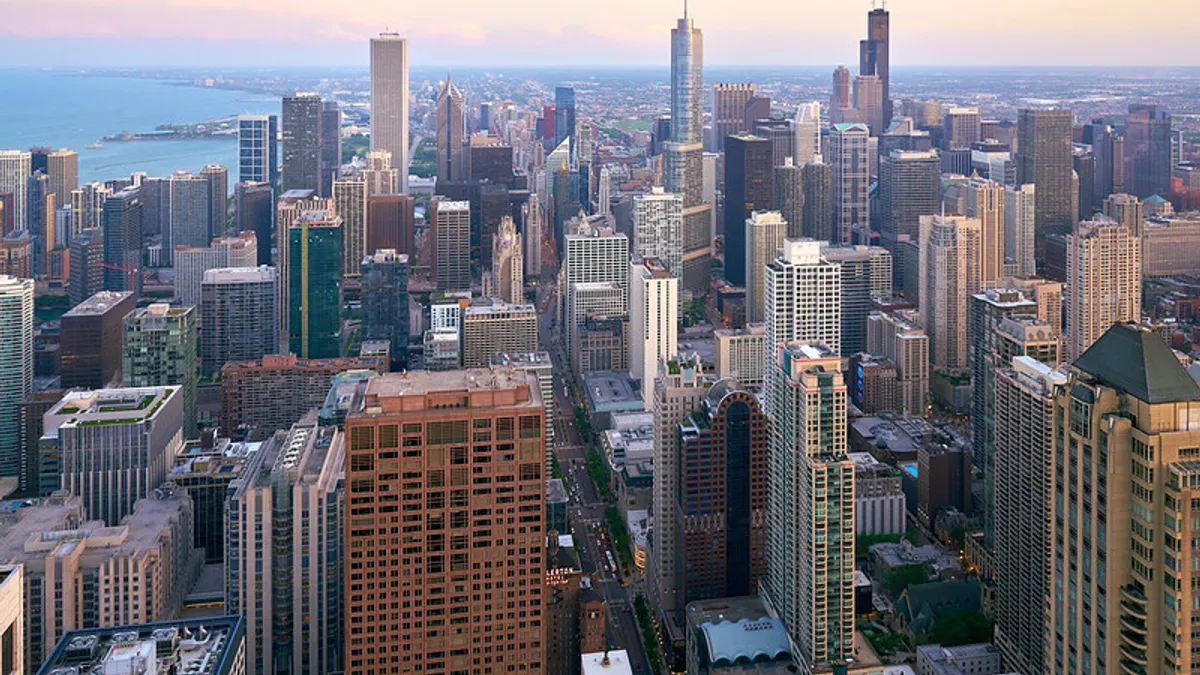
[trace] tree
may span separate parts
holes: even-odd
[[[986,642],[991,642],[993,631],[993,622],[980,612],[975,610],[965,610],[960,612],[945,614],[935,622],[929,634],[930,641],[945,647]]]
[[[924,564],[918,564],[899,567],[891,570],[884,581],[884,585],[888,592],[894,595],[911,585],[924,583],[928,581],[928,572]]]

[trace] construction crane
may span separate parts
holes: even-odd
[[[137,293],[137,280],[136,278],[139,274],[143,276],[147,274],[146,270],[138,268],[128,268],[100,262],[99,266],[104,269],[109,269],[119,271],[125,273],[128,277],[127,290]]]

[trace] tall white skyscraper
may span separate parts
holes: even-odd
[[[371,150],[386,150],[392,154],[392,163],[400,172],[400,193],[408,193],[409,156],[408,152],[409,104],[409,82],[407,40],[396,33],[383,33],[371,40]]]
[[[1018,187],[1009,187],[1005,189],[1004,232],[1004,248],[1006,272],[1024,276],[1036,275],[1035,246],[1036,186],[1032,182]]]
[[[633,215],[635,236],[634,247],[634,256],[641,259],[658,258],[674,276],[682,276],[682,253],[680,241],[683,204],[680,196],[664,192],[656,187],[652,193],[635,196],[633,202]]]
[[[1067,304],[1066,329],[1067,356],[1073,360],[1080,356],[1115,323],[1140,322],[1142,317],[1142,270],[1139,238],[1131,234],[1125,226],[1106,218],[1080,223],[1074,234],[1068,237],[1066,297]]]
[[[564,344],[571,345],[582,317],[574,297],[577,285],[598,282],[613,282],[620,288],[620,307],[628,307],[630,260],[629,241],[625,234],[606,228],[595,229],[585,222],[581,224],[577,232],[565,235],[565,254],[559,275],[562,316],[562,324],[564,331]]]
[[[802,663],[802,672],[813,673],[819,665],[842,665],[853,657],[855,516],[854,511],[854,463],[847,456],[847,387],[841,374],[841,357],[821,345],[795,342],[771,349],[768,408],[771,431],[768,465],[767,577],[763,584],[764,597],[781,621],[798,653],[792,655]]]
[[[763,321],[765,301],[765,269],[777,256],[786,238],[788,224],[778,211],[754,212],[745,223],[745,266],[746,271],[745,300],[746,323],[758,323]]]
[[[653,381],[658,372],[660,360],[674,358],[677,353],[677,333],[679,321],[678,278],[673,276],[659,260],[653,258],[632,263],[630,279],[629,340],[631,377],[640,381],[646,411],[654,410],[654,390]]]
[[[685,289],[700,291],[707,290],[710,278],[713,226],[712,205],[704,201],[703,117],[703,38],[701,32],[686,15],[685,7],[685,15],[672,30],[671,45],[671,142],[664,145],[663,182],[666,191],[681,196],[683,209],[680,238],[682,254],[682,271],[677,272]]]
[[[766,358],[774,362],[776,347],[797,341],[825,346],[836,354],[840,353],[841,341],[841,267],[821,256],[820,242],[806,239],[797,240],[786,239],[780,253],[765,269],[765,301],[764,316],[766,339]]]
[[[19,150],[0,150],[0,194],[12,195],[11,201],[5,207],[13,209],[13,216],[11,220],[6,213],[2,222],[6,221],[13,223],[13,227],[18,230],[24,229],[27,217],[27,179],[31,173],[31,153]]]
[[[612,182],[611,171],[608,164],[600,168],[597,195],[597,211],[598,215],[606,216],[611,214],[611,196]]]
[[[979,271],[981,288],[1004,276],[1004,243],[1006,192],[1002,184],[991,180],[976,178],[971,178],[966,185],[966,206],[967,216],[980,220]]]
[[[33,339],[34,281],[0,274],[0,475],[16,476],[20,468],[22,450],[19,446],[19,422],[18,405],[33,394]]]
[[[820,156],[821,126],[820,102],[811,102],[800,106],[796,116],[796,155],[792,164],[801,167],[816,160]]]

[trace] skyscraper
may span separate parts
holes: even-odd
[[[860,55],[859,72],[860,76],[876,76],[880,83],[880,91],[883,107],[881,129],[886,129],[891,123],[893,116],[893,108],[890,96],[890,16],[885,8],[874,8],[869,12],[867,38],[860,42]]]
[[[275,187],[278,183],[278,117],[274,115],[239,115],[238,120],[239,181],[250,181],[269,184]]]
[[[521,234],[516,231],[515,223],[510,216],[504,216],[501,220],[496,234],[493,238],[492,265],[491,276],[495,291],[495,296],[507,303],[516,304],[524,302],[524,267],[523,262],[524,250]]]
[[[268,184],[261,182],[238,182],[235,187],[235,230],[240,233],[251,232],[255,233],[257,258],[255,265],[271,265],[271,254],[275,213],[273,188]]]
[[[825,259],[821,254],[821,243],[813,240],[795,240],[787,239],[776,259],[767,266],[765,272],[765,314],[764,318],[766,337],[765,358],[772,361],[775,348],[796,341],[825,345],[835,354],[841,353],[841,266]],[[771,373],[769,366],[765,372]]]
[[[62,205],[71,203],[71,193],[78,188],[78,153],[64,148],[50,152],[47,156],[47,167],[46,171],[50,182],[50,190],[55,196],[55,204]]]
[[[362,284],[362,340],[390,340],[393,363],[402,367],[407,365],[409,328],[409,299],[408,282],[409,256],[390,249],[382,249],[367,255],[361,262]]]
[[[393,195],[399,192],[399,171],[392,167],[391,156],[388,151],[372,151],[367,153],[367,167],[360,171],[359,177],[367,183],[367,189],[368,197],[380,195]]]
[[[615,282],[619,293],[617,300],[618,310],[608,316],[627,311],[629,294],[630,254],[628,237],[611,229],[594,229],[585,223],[576,233],[567,235],[565,251],[560,275],[561,321],[564,331],[564,344],[573,345],[575,333],[585,317],[582,307],[575,300],[576,284]]]
[[[0,475],[16,476],[21,466],[21,451],[18,430],[19,419],[18,406],[33,395],[33,381],[34,283],[32,279],[21,279],[11,276],[0,276]]]
[[[145,308],[137,309],[126,316],[124,324],[123,367],[123,386],[133,388],[179,386],[184,439],[198,438],[196,419],[196,398],[198,379],[198,343],[196,323],[197,310],[191,306],[175,307],[162,303],[154,303]]]
[[[745,241],[745,311],[747,323],[759,323],[764,320],[765,282],[766,267],[776,259],[788,235],[789,224],[778,211],[755,211],[742,223]]]
[[[572,87],[558,86],[555,90],[555,126],[554,130],[555,147],[568,140],[571,160],[576,160],[578,151],[576,139],[576,114],[575,91]]]
[[[943,123],[943,148],[948,149],[959,149],[970,148],[975,143],[981,140],[981,123],[979,108],[973,107],[950,107],[946,111]]]
[[[1075,224],[1071,222],[1072,207],[1075,197],[1072,188],[1073,163],[1072,154],[1072,136],[1073,118],[1070,109],[1021,109],[1018,114],[1018,141],[1015,159],[1017,171],[1017,185],[1035,184],[1035,201],[1036,251],[1042,251],[1044,238],[1049,234],[1069,234]],[[1039,267],[1043,262],[1044,254],[1038,253]]]
[[[942,216],[921,216],[920,222],[919,261],[920,310],[923,326],[929,334],[931,363],[937,368],[947,370],[966,368],[968,364],[968,346],[969,298],[980,290],[979,275],[979,243],[981,226],[978,219]]]
[[[310,211],[302,214],[289,230],[289,337],[290,351],[302,358],[330,358],[341,356],[343,252],[345,232],[341,218],[322,211]]]
[[[882,83],[876,75],[859,75],[854,79],[853,88],[853,100],[854,106],[860,120],[869,127],[873,135],[877,136],[883,133],[886,129],[884,125],[884,107]]]
[[[56,407],[46,414],[42,445],[54,445],[60,459],[60,487],[82,497],[87,515],[114,527],[134,510],[134,503],[148,496],[166,481],[167,474],[182,447],[182,407],[179,386],[68,392]]]
[[[842,664],[853,656],[855,519],[854,514],[854,464],[847,456],[846,416],[847,391],[837,353],[821,346],[794,342],[772,349],[767,415],[772,425],[768,467],[767,538],[767,574],[763,586],[765,598],[779,618],[799,653],[792,654],[811,673],[820,664]]]
[[[321,129],[321,185],[330,185],[340,178],[342,157],[342,113],[337,101],[325,100],[323,103]]]
[[[344,562],[353,555],[345,544],[344,484],[345,466],[345,437],[333,426],[318,426],[312,412],[289,429],[275,433],[251,457],[239,480],[230,489],[227,508],[229,516],[226,528],[225,583],[225,611],[245,616],[248,646],[245,672],[254,675],[283,672],[312,675],[343,670],[344,626],[342,611],[345,590]]]
[[[1136,238],[1141,238],[1143,232],[1144,204],[1133,195],[1122,193],[1114,193],[1103,200],[1102,209],[1103,215],[1112,220],[1125,226],[1128,231]]]
[[[870,166],[868,142],[870,131],[866,124],[856,123],[842,123],[834,126],[829,138],[830,162],[832,166],[833,232],[835,239],[833,243],[853,244],[853,234],[857,230],[869,228],[870,218],[868,193],[870,181]]]
[[[1006,198],[1003,186],[997,182],[975,177],[966,182],[966,213],[968,217],[980,219],[979,268],[979,286],[987,286],[1004,275],[1004,238]]]
[[[836,233],[833,227],[833,212],[832,167],[825,163],[812,162],[801,167],[801,177],[803,189],[803,199],[802,222],[800,230],[802,236],[820,241],[833,241]]]
[[[725,187],[725,278],[734,285],[742,286],[746,284],[746,223],[753,212],[771,210],[773,206],[774,175],[771,142],[765,138],[751,135],[739,135],[726,138]]]
[[[1195,620],[1190,601],[1192,548],[1162,542],[1189,541],[1199,534],[1191,521],[1191,500],[1200,497],[1194,448],[1199,448],[1200,388],[1157,334],[1122,325],[1113,326],[1073,363],[1066,385],[1054,389],[1053,450],[1048,468],[1047,516],[1042,522],[1049,530],[1045,611],[1046,670],[1068,674],[1134,671],[1144,662],[1148,672],[1188,672],[1195,638],[1190,637]]]
[[[437,100],[436,120],[437,128],[437,161],[436,174],[439,181],[463,180],[467,178],[467,169],[464,162],[463,134],[464,128],[463,105],[463,97],[448,75]]]
[[[895,253],[899,242],[906,236],[915,239],[919,232],[919,216],[937,214],[939,209],[941,188],[940,161],[936,151],[919,151],[893,150],[889,155],[881,158],[879,166],[879,211],[878,218],[882,243]]]
[[[359,275],[359,267],[364,256],[371,252],[366,250],[367,200],[367,183],[359,178],[346,178],[334,182],[332,186],[332,194],[337,214],[342,220],[344,240],[343,255],[343,276],[353,277]]]
[[[663,180],[666,191],[681,196],[683,206],[681,233],[682,263],[681,282],[684,289],[703,293],[709,287],[712,234],[712,205],[703,201],[703,34],[686,15],[685,7],[685,16],[678,20],[671,37],[671,142],[664,146]]]
[[[432,219],[430,233],[433,249],[431,277],[439,291],[469,291],[471,286],[470,261],[470,203],[465,201],[446,201],[436,200],[431,207]]]
[[[1005,189],[1005,216],[1004,239],[1005,265],[1006,272],[1024,276],[1036,275],[1035,245],[1036,219],[1036,186],[1031,183]]]
[[[783,165],[774,167],[774,182],[773,189],[775,210],[779,211],[787,225],[789,238],[799,238],[803,236],[803,220],[804,198],[803,167],[794,164],[793,158],[788,157]]]
[[[514,369],[380,375],[368,383],[361,406],[346,418],[347,448],[345,518],[361,524],[346,528],[346,672],[373,675],[421,664],[427,671],[541,674],[546,672],[544,609],[546,478],[544,474],[545,410],[534,374]],[[393,497],[419,506],[409,514],[425,535],[405,553],[393,554],[390,513]],[[397,444],[423,460],[407,480],[390,467]],[[392,604],[403,602],[424,617],[406,630],[383,629],[394,624]],[[469,488],[463,471],[471,460],[488,462],[488,484],[479,481]],[[462,630],[463,647],[451,649],[441,616],[452,620],[451,630]],[[468,643],[493,649],[484,663],[475,664]],[[419,586],[424,591],[421,597],[403,597],[404,589]],[[496,500],[490,510],[477,508],[485,501]],[[522,494],[520,504],[508,500]],[[521,600],[506,596],[519,591]]]
[[[383,33],[371,40],[371,150],[385,150],[391,153],[393,165],[400,171],[400,192],[404,194],[408,192],[409,157],[408,152],[409,84],[407,40],[394,33]]]
[[[284,96],[282,107],[282,190],[307,189],[314,190],[320,197],[329,197],[331,186],[322,184],[322,145],[323,103],[319,95],[311,93],[298,93],[293,96]]]
[[[538,351],[538,315],[536,307],[531,304],[516,304],[510,305],[495,299],[491,304],[466,306],[463,311],[461,335],[463,368],[478,368],[487,367],[496,353],[529,353]]]
[[[845,66],[839,65],[832,74],[831,96],[829,104],[831,124],[840,124],[853,121],[847,117],[856,117],[853,113],[851,91],[851,73]]]
[[[638,195],[633,198],[634,248],[633,254],[635,258],[658,258],[672,274],[678,277],[682,275],[682,254],[680,238],[680,232],[682,221],[682,200],[678,195],[665,193],[656,187],[651,193]]]
[[[654,402],[653,379],[657,374],[659,361],[672,359],[678,354],[677,334],[679,322],[679,309],[678,280],[659,260],[651,258],[632,263],[630,275],[629,305],[630,376],[641,383],[643,401],[646,410],[653,410]]]
[[[123,320],[136,306],[135,298],[131,292],[100,291],[62,315],[60,336],[61,358],[61,387],[65,389],[76,388],[98,389],[119,383],[121,378],[122,360]]]
[[[714,83],[713,88],[713,113],[712,117],[713,151],[724,152],[726,137],[751,130],[744,127],[744,115],[746,104],[756,92],[756,85],[752,83]]]
[[[821,123],[820,104],[816,101],[800,105],[795,118],[796,140],[796,154],[794,158],[794,166],[801,167],[816,160],[821,153]]]
[[[1080,223],[1074,234],[1067,237],[1067,292],[1066,341],[1068,358],[1078,358],[1115,323],[1140,322],[1142,318],[1142,290],[1141,243],[1125,226],[1107,219]]]
[[[174,246],[204,247],[213,239],[211,212],[212,194],[209,178],[182,170],[173,173],[170,178],[168,190],[168,221],[163,232],[163,252],[167,262],[172,262]],[[144,224],[147,214],[147,206],[142,199],[141,217]],[[138,188],[129,188],[125,191],[132,190],[141,197]],[[136,243],[140,261],[140,240]]]
[[[253,267],[257,264],[258,254],[257,239],[251,231],[240,237],[234,237],[214,239],[211,245],[203,248],[179,247],[175,250],[174,261],[175,283],[175,296],[183,306],[193,306],[199,308],[201,300],[201,285],[205,270],[230,267]]]
[[[1174,165],[1171,160],[1171,118],[1168,112],[1155,105],[1135,104],[1130,106],[1125,127],[1124,172],[1126,179],[1125,189],[1141,200],[1151,196],[1170,196],[1171,169]]]
[[[0,194],[8,197],[0,214],[0,234],[5,234],[14,229],[21,229],[27,221],[27,179],[31,172],[31,153],[19,150],[0,150]]]
[[[207,377],[220,371],[226,361],[257,359],[278,352],[280,347],[279,318],[282,313],[278,308],[277,269],[270,267],[262,266],[255,268],[228,268],[208,270],[204,274],[201,285],[200,322],[205,326],[201,336],[201,360],[202,374]]]
[[[892,297],[893,285],[893,257],[887,250],[878,246],[856,245],[852,246],[823,246],[820,253],[827,261],[841,265],[841,353],[848,356],[867,350],[867,323],[874,300]]]
[[[119,291],[127,290],[137,292],[140,288],[140,276],[142,269],[141,234],[142,218],[142,205],[138,189],[128,188],[105,198],[101,220],[102,224],[104,259],[104,289]]]

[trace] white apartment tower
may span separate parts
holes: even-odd
[[[819,160],[821,156],[821,118],[819,101],[800,105],[796,117],[796,155],[793,162],[795,166],[802,167],[807,164]]]
[[[20,467],[22,450],[19,446],[19,404],[33,394],[34,281],[0,274],[0,475],[17,475]]]
[[[333,181],[332,190],[336,214],[342,218],[343,236],[343,276],[348,277],[360,277],[361,260],[371,252],[366,251],[366,225],[368,186],[365,180],[358,178],[344,178]]]
[[[632,263],[630,276],[629,343],[631,377],[640,381],[646,411],[653,410],[654,400],[653,377],[657,374],[659,361],[673,358],[677,353],[677,340],[679,299],[678,289],[679,279],[671,274],[659,260],[652,258]]]
[[[24,229],[27,221],[27,179],[31,173],[31,167],[32,157],[30,152],[18,150],[0,150],[0,194],[7,194],[12,195],[12,206],[14,214],[11,220],[17,230]]]
[[[655,188],[651,193],[635,196],[633,202],[633,216],[635,236],[634,247],[634,256],[641,259],[658,258],[670,273],[676,276],[682,276],[682,250],[680,241],[683,203],[680,196],[663,192],[662,188]]]
[[[834,353],[839,353],[841,342],[841,266],[828,261],[821,256],[820,242],[806,239],[786,239],[779,255],[766,267],[764,279],[765,301],[764,319],[766,336],[765,357],[768,362],[764,371],[770,376],[770,363],[775,360],[775,348],[796,341],[822,345]]]
[[[574,289],[577,283],[613,282],[621,289],[621,306],[628,307],[630,262],[629,240],[624,234],[608,228],[596,229],[584,222],[576,233],[565,235],[565,254],[560,273],[560,296],[562,300],[562,324],[564,331],[564,343],[571,346],[580,316],[575,315]]]
[[[1036,274],[1035,251],[1036,187],[1034,183],[1005,188],[1004,231],[1004,251],[1006,271],[1014,275],[1031,276]]]

